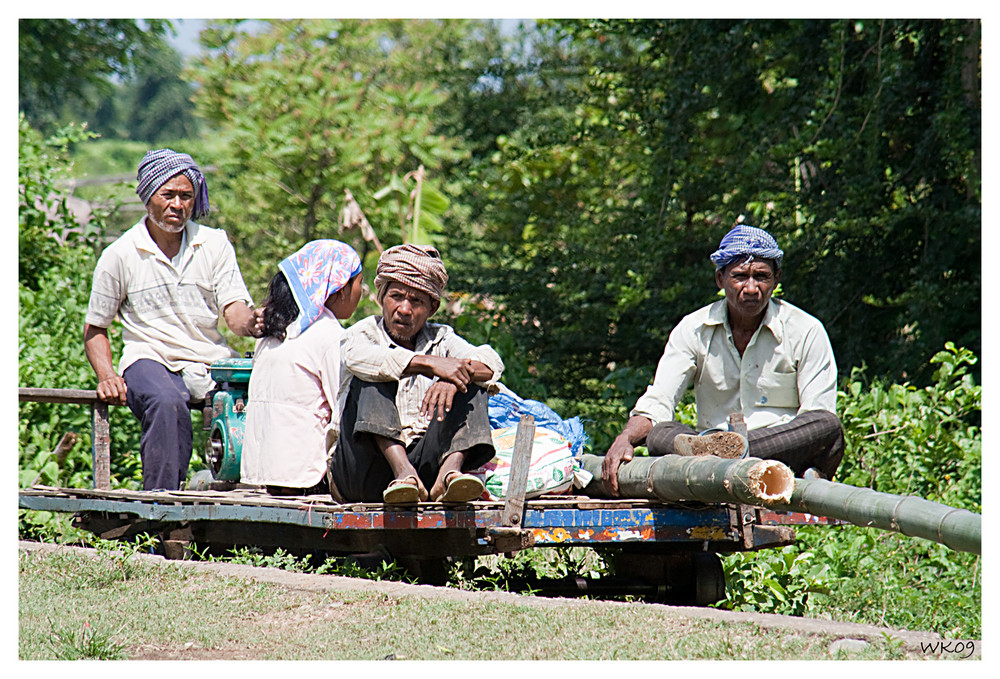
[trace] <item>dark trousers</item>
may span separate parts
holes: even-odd
[[[331,463],[331,474],[336,493],[333,498],[344,501],[381,502],[383,491],[395,476],[375,440],[375,434],[401,443],[401,424],[395,401],[398,382],[367,382],[354,377],[351,382],[341,422],[341,430]],[[425,434],[407,447],[407,456],[428,492],[435,482],[444,458],[454,452],[464,451],[463,471],[475,469],[489,461],[495,454],[488,419],[488,398],[484,389],[470,384],[467,393],[457,393],[451,409],[441,422],[432,417]]]
[[[179,373],[170,372],[162,363],[149,359],[140,359],[128,367],[123,374],[127,389],[126,399],[128,406],[141,423],[142,430],[140,446],[144,490],[162,489],[179,490],[186,479],[193,446],[192,440],[193,432],[189,403],[189,393]]]
[[[763,459],[774,459],[787,464],[799,478],[810,467],[818,469],[827,479],[832,479],[844,455],[845,443],[842,425],[836,415],[827,411],[806,411],[784,424],[750,430],[748,434],[750,456]],[[676,435],[698,433],[689,427],[674,421],[656,424],[647,436],[646,445],[650,455],[674,454],[673,442]]]

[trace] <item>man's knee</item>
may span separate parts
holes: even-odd
[[[656,456],[660,456],[674,453],[673,441],[680,434],[690,434],[695,433],[695,430],[676,421],[664,421],[653,426],[646,438],[646,447],[649,455]]]
[[[344,416],[354,415],[354,421],[341,428],[349,431],[355,436],[369,434],[381,436],[388,439],[399,440],[402,434],[402,428],[395,398],[399,382],[368,382],[355,377],[351,380]]]
[[[806,419],[819,435],[830,438],[843,437],[843,427],[839,418],[835,413],[824,410],[818,410],[814,411],[806,411],[797,417]]]

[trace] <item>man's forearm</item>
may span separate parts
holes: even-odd
[[[85,325],[84,334],[85,353],[99,381],[103,381],[117,374],[114,368],[110,342],[106,329],[93,326]]]
[[[645,441],[647,436],[653,427],[653,422],[644,416],[636,415],[632,415],[628,421],[620,436],[623,437],[633,446],[642,445]]]
[[[485,364],[474,359],[471,363],[473,378],[473,382],[479,383],[483,382],[487,382],[493,379],[494,375],[494,370]]]

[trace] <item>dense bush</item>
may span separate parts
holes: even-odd
[[[981,556],[951,550],[937,543],[870,528],[841,526],[800,528],[796,544],[780,550],[733,554],[724,558],[728,595],[723,608],[816,616],[894,627],[932,630],[950,638],[981,639]],[[951,506],[982,512],[981,389],[967,372],[977,359],[970,351],[949,345],[931,359],[936,382],[920,390],[908,384],[863,383],[863,370],[855,370],[838,400],[849,448],[839,473],[841,482],[894,494],[919,496]]]
[[[18,387],[87,389],[95,387],[95,377],[83,351],[83,325],[91,284],[90,279],[100,246],[99,237],[110,215],[98,210],[85,227],[78,224],[69,206],[70,147],[94,136],[79,127],[70,126],[45,139],[20,118],[19,171],[19,304]],[[92,485],[91,436],[90,412],[86,406],[26,402],[19,404],[19,483],[22,488],[34,483],[84,487]],[[112,477],[118,484],[135,487],[140,477],[138,458],[138,423],[126,408],[111,408]],[[59,459],[53,454],[57,444],[66,432],[75,432],[79,439],[66,456]],[[121,334],[117,326],[109,331],[115,356],[120,356]]]

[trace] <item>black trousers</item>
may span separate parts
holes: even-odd
[[[339,438],[330,465],[333,487],[331,492],[337,501],[381,502],[383,491],[395,476],[375,440],[376,435],[401,443],[402,428],[395,401],[398,382],[367,382],[354,377],[351,382],[342,418]],[[453,452],[465,451],[462,471],[474,470],[489,461],[495,454],[488,420],[488,397],[484,389],[470,384],[467,393],[457,393],[451,409],[441,421],[432,418],[424,435],[407,446],[407,455],[425,488],[430,490],[437,478],[443,459]]]
[[[844,455],[845,443],[842,425],[836,415],[827,411],[806,411],[784,424],[750,430],[748,434],[750,456],[763,459],[775,459],[788,465],[796,475],[801,477],[804,471],[812,467],[818,470],[828,479],[832,479]],[[646,445],[650,455],[674,454],[673,442],[676,435],[698,433],[689,427],[674,421],[656,424],[647,436]]]

